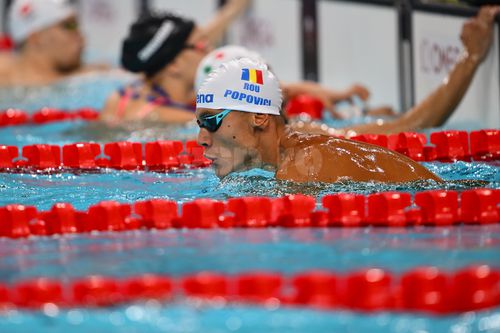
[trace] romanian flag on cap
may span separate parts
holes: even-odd
[[[241,80],[246,81],[257,84],[263,84],[263,78],[262,71],[253,69],[244,68],[243,70],[242,68],[242,73]]]

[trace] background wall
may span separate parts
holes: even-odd
[[[302,79],[302,59],[301,26],[301,14],[300,10],[301,2],[298,0],[254,0],[250,8],[234,25],[230,30],[228,34],[227,42],[233,44],[237,44],[245,46],[260,53],[271,65],[277,76],[284,81],[296,81]]]
[[[318,12],[319,28],[320,81],[329,86],[339,89],[344,88],[356,82],[363,83],[372,91],[371,105],[389,105],[399,110],[400,100],[399,83],[398,30],[398,14],[396,8],[388,6],[362,5],[353,3],[323,0],[319,2]]]
[[[4,4],[0,2],[0,32],[4,33],[2,32],[4,32],[3,26],[4,28],[4,19],[5,13],[6,7],[5,9],[5,4]],[[1,0],[3,1],[5,0]]]
[[[462,17],[445,16],[434,13],[415,12],[413,16],[413,46],[415,99],[417,103],[422,100],[436,87],[441,83],[458,59],[463,49],[459,36],[462,26],[466,19]],[[495,30],[494,43],[487,58],[482,64],[478,70],[470,87],[461,103],[450,119],[449,123],[471,127],[500,127],[500,120],[499,51],[499,31],[497,23]]]
[[[85,37],[86,43],[84,58],[87,62],[108,63],[114,65],[118,65],[122,42],[128,31],[130,24],[136,19],[139,9],[137,0],[85,0],[78,3],[79,9],[79,17],[82,31]]]
[[[165,11],[165,10],[177,12],[189,18],[194,19],[196,23],[202,25],[207,23],[211,18],[217,9],[218,5],[218,1],[216,0],[151,0],[150,5],[152,10],[156,10]]]

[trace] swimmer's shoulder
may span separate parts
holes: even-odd
[[[316,134],[302,133],[291,130],[286,132],[285,136],[281,142],[282,153],[279,165],[276,172],[276,178],[290,180],[298,182],[308,182],[312,181],[331,182],[336,182],[341,174],[337,173],[335,169],[330,169],[326,173],[324,168],[331,163],[330,159],[334,156],[329,150],[333,145],[330,141],[332,137]]]

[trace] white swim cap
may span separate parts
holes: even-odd
[[[253,60],[265,63],[267,62],[256,52],[251,51],[244,47],[236,45],[228,45],[216,49],[211,52],[204,57],[198,67],[197,70],[195,82],[195,91],[198,91],[204,81],[213,70],[217,68],[222,64],[230,60],[235,60],[243,58],[249,58]]]
[[[197,108],[222,109],[226,109],[265,114],[280,115],[280,110],[282,102],[282,95],[279,82],[276,76],[270,71],[265,63],[255,61],[248,58],[243,58],[224,63],[212,72],[202,85],[197,94]]]
[[[10,7],[8,17],[9,31],[13,40],[17,43],[23,42],[29,35],[59,22],[73,15],[76,13],[72,6],[65,0],[15,0]]]

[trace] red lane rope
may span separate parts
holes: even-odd
[[[53,173],[65,168],[70,169],[88,170],[103,168],[111,168],[125,170],[165,170],[187,166],[194,167],[204,167],[210,165],[210,161],[203,157],[204,149],[193,141],[186,142],[185,151],[181,141],[156,141],[143,144],[131,142],[114,142],[101,145],[97,143],[75,143],[62,146],[43,144],[30,145],[22,147],[22,153],[20,157],[18,147],[0,145],[0,172],[22,172],[35,170],[48,170]],[[403,154],[417,161],[431,161],[452,162],[457,160],[472,161],[487,161],[500,160],[500,130],[480,130],[469,133],[462,131],[444,131],[432,133],[429,140],[436,146],[426,146],[426,138],[424,134],[418,133],[400,133],[396,135],[360,135],[352,139],[385,147]]]
[[[0,127],[27,125],[38,125],[55,122],[78,120],[85,121],[92,121],[97,120],[99,116],[99,112],[91,108],[82,108],[72,111],[63,110],[45,107],[37,111],[31,115],[22,110],[12,108],[0,112]]]
[[[95,170],[103,168],[110,168],[122,170],[149,170],[158,171],[186,167],[206,167],[212,162],[204,157],[204,149],[194,141],[187,141],[184,147],[181,141],[163,141],[149,142],[145,144],[125,141],[108,143],[102,146],[97,143],[80,143],[68,144],[61,147],[57,145],[39,144],[22,147],[22,156],[19,156],[19,149],[14,146],[0,146],[0,172],[23,172],[37,170],[47,170],[51,172],[65,171],[63,169],[76,170]]]
[[[308,271],[289,276],[273,272],[247,272],[235,275],[227,275],[215,272],[204,272],[176,278],[149,274],[120,279],[96,275],[83,277],[69,282],[48,278],[38,278],[17,282],[9,286],[0,284],[0,307],[7,309],[13,307],[32,309],[42,308],[48,303],[62,308],[82,307],[103,307],[153,299],[166,302],[192,298],[210,301],[279,306],[292,306],[309,307],[326,310],[347,309],[357,311],[409,311],[424,312],[441,315],[488,309],[500,305],[500,270],[485,265],[467,267],[452,273],[433,267],[418,267],[399,275],[377,268],[364,269],[343,274],[329,271]]]
[[[432,161],[451,162],[459,160],[468,161],[472,160],[483,161],[500,160],[500,130],[496,129],[484,129],[470,132],[454,130],[442,131],[431,133],[429,139],[423,133],[407,132],[390,135],[361,135],[353,137],[351,139],[378,145],[395,151],[405,155],[417,161]],[[430,141],[434,146],[427,145]]]
[[[436,161],[449,162],[459,160],[500,160],[500,129],[484,129],[470,132],[453,130],[436,132],[432,133],[428,139],[424,133],[406,132],[390,135],[378,135],[374,134],[360,135],[351,138],[351,139],[378,145],[401,153],[417,161]],[[84,108],[73,111],[65,111],[53,108],[43,108],[31,116],[22,110],[10,109],[0,112],[0,127],[30,124],[43,124],[51,122],[73,120],[77,119],[92,121],[98,118],[99,112],[90,108]]]
[[[121,231],[145,229],[198,228],[254,228],[277,227],[364,227],[368,226],[381,227],[442,226],[480,224],[496,224],[500,222],[500,190],[490,189],[474,189],[461,192],[441,190],[424,191],[416,193],[413,200],[410,193],[400,192],[385,192],[366,195],[345,193],[328,195],[322,198],[323,209],[316,209],[316,202],[314,197],[297,194],[280,198],[252,197],[232,198],[225,202],[209,199],[198,199],[182,204],[180,215],[177,203],[169,200],[155,199],[128,204],[111,201],[104,201],[89,207],[87,211],[76,211],[70,203],[57,203],[48,211],[37,211],[35,206],[10,205],[0,208],[0,237],[21,238],[32,236],[48,236],[58,234],[88,233],[94,231]]]

